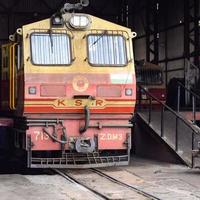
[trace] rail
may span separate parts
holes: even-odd
[[[171,119],[171,121],[166,121],[166,119],[164,116],[167,111],[169,115],[170,114],[171,118],[175,119],[175,126],[173,126],[175,132],[173,136],[173,141],[174,141],[173,145],[169,145],[179,154],[179,150],[182,151],[183,146],[179,140],[183,139],[184,135],[181,135],[183,130],[181,129],[181,125],[186,127],[184,128],[187,129],[187,134],[191,134],[190,149],[186,150],[189,152],[187,152],[189,156],[191,162],[187,162],[183,159],[190,167],[193,167],[194,162],[193,157],[193,152],[195,152],[195,146],[197,150],[195,140],[195,135],[200,136],[198,129],[193,126],[190,122],[186,120],[178,113],[163,103],[157,98],[155,97],[141,86],[138,86],[139,94],[138,100],[137,112],[147,111],[147,123],[150,125],[152,122],[153,113],[155,113],[159,114],[160,118],[160,125],[158,129],[159,129],[160,137],[165,139],[165,133],[166,135],[164,128],[166,128],[165,125],[169,125],[173,123]],[[143,99],[142,101],[142,95],[146,97],[145,101],[147,102],[145,104]],[[156,108],[153,107],[156,105]],[[172,134],[174,133],[169,133]],[[180,155],[182,154],[181,152]]]
[[[82,183],[65,172],[62,171],[64,170],[58,169],[52,169],[53,171],[61,176],[71,183],[78,187],[78,188],[82,188],[84,191],[93,193],[95,196],[99,196],[101,198],[99,199],[111,200],[108,197],[101,193],[93,189],[85,184]]]
[[[191,90],[187,88],[180,82],[178,82],[178,88],[177,103],[177,112],[180,112],[181,98],[181,88],[183,88],[185,93],[187,93],[191,96],[192,100],[192,105],[193,119],[193,123],[196,124],[196,117],[197,103],[197,99],[200,103],[200,96],[196,94],[196,93]]]
[[[122,181],[115,178],[114,177],[107,174],[98,169],[93,168],[89,169],[91,170],[91,172],[98,174],[98,175],[107,179],[114,183],[124,186],[124,187],[129,188],[133,190],[139,194],[151,200],[161,200],[161,199],[149,193],[145,192],[145,191],[138,188],[130,184],[126,183],[125,183]]]
[[[95,168],[91,168],[90,170],[89,168],[87,173],[90,172],[90,176],[94,176],[97,175],[105,180],[109,181],[110,186],[112,182],[113,185],[112,190],[111,192],[105,192],[105,194],[103,189],[101,189],[99,190],[98,186],[93,181],[94,185],[90,185],[92,184],[89,182],[88,183],[82,178],[77,179],[76,175],[77,174],[63,169],[53,169],[53,171],[61,176],[71,183],[74,184],[80,188],[82,188],[87,191],[90,192],[101,199],[109,200],[113,199],[112,193],[116,193],[116,191],[113,191],[113,189],[117,184],[125,189],[127,193],[131,191],[135,192],[135,194],[137,194],[138,199],[160,200],[162,199],[160,198],[155,196],[150,193],[143,190],[131,184],[126,183],[120,180],[119,179],[109,175],[100,170]],[[80,172],[79,170],[79,174],[82,174],[82,177],[84,177],[84,175],[81,170]],[[124,196],[120,198],[118,199],[122,199]]]

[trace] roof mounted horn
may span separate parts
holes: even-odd
[[[87,7],[89,4],[89,0],[79,0],[80,2],[74,4],[70,3],[65,3],[64,7],[61,9],[61,13],[66,13],[71,11],[80,10],[84,8],[82,7]]]
[[[80,2],[83,7],[87,7],[89,4],[89,0],[80,0]]]

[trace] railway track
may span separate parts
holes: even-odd
[[[113,182],[123,186],[129,188],[133,190],[139,194],[144,196],[152,200],[161,200],[161,199],[155,196],[143,191],[144,190],[141,190],[131,185],[118,180],[118,179],[113,178],[113,177],[106,174],[99,170],[95,169],[91,169],[93,172],[99,174],[99,175],[108,179]]]
[[[99,192],[94,190],[86,185],[75,179],[71,176],[65,172],[62,171],[64,170],[57,169],[53,169],[54,173],[55,172],[67,180],[71,183],[76,185],[79,188],[86,190],[88,192],[90,192],[94,194],[97,198],[100,197],[99,199],[105,200],[109,200],[109,198],[108,198],[104,195],[100,193]]]
[[[81,170],[71,171],[73,170],[54,169],[54,173],[55,172],[63,177],[73,184],[74,184],[78,187],[88,191],[89,192],[99,199],[110,200],[115,200],[113,199],[122,200],[130,199],[145,200],[161,200],[161,199],[155,196],[141,190],[133,186],[123,182],[108,175],[97,169]],[[110,188],[110,187],[115,188],[111,190],[113,191],[106,192],[105,189],[106,187]],[[99,185],[100,182],[105,182],[104,187],[104,188]],[[117,194],[121,189],[123,195]],[[93,179],[89,178],[93,177]]]

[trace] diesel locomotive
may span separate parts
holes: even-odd
[[[15,147],[25,152],[28,168],[76,168],[99,167],[118,165],[127,165],[130,159],[132,119],[136,101],[136,84],[132,40],[137,35],[126,27],[83,13],[70,12],[74,5],[70,4],[65,4],[64,8],[50,18],[22,26],[14,34],[9,37],[10,42],[1,46],[2,57],[1,74],[1,100],[0,104],[1,113],[14,119],[12,131]],[[85,6],[85,0],[74,6]]]
[[[143,61],[136,61],[136,69],[137,85],[144,87],[144,89],[151,93],[152,95],[158,99],[163,103],[166,103],[166,87],[164,82],[163,71],[161,67],[161,66],[151,63],[147,62],[142,60]],[[144,106],[149,104],[149,100],[145,94],[138,88],[137,95],[137,101]],[[158,102],[154,101],[153,100],[152,104],[155,109],[159,108],[159,106]]]

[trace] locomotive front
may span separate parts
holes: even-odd
[[[129,161],[131,144],[131,129],[132,125],[131,121],[135,106],[136,94],[136,88],[133,55],[132,39],[134,36],[130,29],[101,19],[90,15],[79,13],[67,13],[63,14],[55,14],[52,18],[23,26],[21,30],[17,30],[22,45],[20,50],[21,54],[18,58],[22,59],[23,66],[21,70],[16,70],[16,75],[10,78],[16,77],[18,84],[11,84],[11,87],[15,87],[11,92],[13,109],[16,117],[15,126],[15,142],[17,146],[26,150],[27,154],[27,163],[28,167],[37,168],[67,168],[96,167],[118,165],[127,165]],[[24,94],[16,96],[16,91]]]

